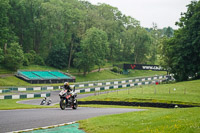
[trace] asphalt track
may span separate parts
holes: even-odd
[[[65,109],[67,110],[62,110],[59,108],[38,109],[29,109],[9,110],[0,110],[0,133],[9,132],[28,129],[36,128],[54,125],[71,122],[86,119],[93,117],[105,115],[116,114],[129,112],[138,111],[143,111],[143,109],[136,109],[116,108],[94,108],[78,107],[78,109],[77,110],[73,110],[70,108]],[[59,97],[58,95],[59,91],[53,91],[55,92],[51,92],[51,98],[53,103],[52,104],[58,103],[59,101]],[[39,105],[41,101],[41,99],[36,99],[32,100],[27,100],[19,103],[28,104]],[[80,95],[79,93],[78,98],[86,97],[95,94],[84,94]]]
[[[85,119],[89,118],[103,115],[116,114],[128,112],[138,111],[142,111],[142,109],[136,109],[116,108],[92,108],[80,107],[76,110],[74,110],[67,108],[66,110],[62,110],[58,108],[40,109],[31,109],[11,110],[0,110],[0,131],[1,133],[15,131],[27,129],[42,127],[54,125],[71,122]]]
[[[60,99],[59,94],[60,91],[52,91],[51,94],[50,98],[49,98],[47,98],[47,101],[50,99],[52,100],[52,104],[50,105],[53,105],[59,103]],[[41,102],[43,98],[39,99],[27,100],[20,101],[17,103],[27,104],[36,105],[40,105]],[[78,98],[82,98],[87,97],[95,94],[91,93],[89,94],[78,94],[77,98],[80,99]]]

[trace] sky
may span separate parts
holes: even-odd
[[[179,21],[179,19],[181,16],[181,12],[186,12],[187,10],[186,4],[187,5],[191,3],[191,0],[86,0],[93,4],[104,3],[108,4],[114,7],[116,7],[124,14],[132,17],[139,21],[142,27],[148,27],[148,28],[152,27],[153,22],[157,24],[158,28],[168,27],[169,26],[175,29],[179,29],[177,28],[179,27],[175,26],[175,22]]]

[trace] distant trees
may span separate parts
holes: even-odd
[[[18,43],[21,47],[24,54],[23,65],[27,66],[34,64],[44,65],[45,64],[58,68],[66,68],[70,69],[71,66],[80,68],[85,72],[90,71],[92,66],[97,65],[100,69],[105,63],[105,61],[109,61],[113,62],[118,61],[131,61],[137,63],[155,63],[157,59],[157,48],[159,36],[155,33],[159,30],[147,30],[141,27],[138,21],[131,17],[123,14],[116,8],[106,4],[93,5],[87,1],[69,0],[0,0],[0,47],[3,51],[3,57],[5,57],[7,49],[10,48],[12,43]],[[91,65],[85,64],[89,60],[84,61],[83,56],[86,60],[88,56],[87,54],[86,56],[87,50],[92,50],[89,52],[93,52],[92,56],[89,56]],[[165,34],[170,34],[167,36],[171,36],[171,29],[167,29]],[[81,68],[85,65],[85,69]]]
[[[86,34],[83,39],[81,43],[81,52],[78,52],[77,55],[78,67],[84,71],[84,75],[86,75],[86,72],[89,72],[92,67],[93,69],[94,65],[98,65],[99,67],[100,68],[105,62],[107,52],[108,48],[107,36],[106,32],[103,31],[96,28],[89,28],[91,29],[87,30]]]
[[[200,1],[193,1],[188,5],[188,9],[186,13],[182,14],[180,21],[176,23],[180,28],[176,31],[175,32],[174,37],[173,37],[169,39],[165,39],[163,40],[162,53],[163,53],[162,57],[164,66],[168,68],[170,72],[174,74],[177,81],[181,81],[188,80],[189,77],[198,78],[200,78],[200,69],[199,65],[200,59],[200,33],[200,5]]]
[[[66,47],[61,45],[54,45],[56,46],[52,47],[51,52],[50,50],[49,54],[47,58],[47,61],[46,61],[48,65],[56,68],[62,69],[66,67],[67,67],[68,63],[68,55]]]

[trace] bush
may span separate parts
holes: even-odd
[[[35,51],[33,50],[32,49],[29,53],[25,53],[24,61],[23,65],[26,66],[33,65],[31,64],[40,65],[45,65],[44,60],[41,56],[37,55]]]
[[[46,63],[50,66],[60,69],[65,68],[68,64],[68,54],[67,50],[68,51],[65,46],[59,45],[57,45],[53,47],[50,52],[46,60]]]
[[[44,59],[40,56],[36,56],[35,59],[34,63],[37,65],[45,65]]]
[[[4,54],[2,49],[0,47],[0,63],[3,63],[4,59]]]
[[[117,73],[118,72],[118,68],[116,67],[114,67],[110,70]]]
[[[24,57],[23,66],[29,66],[30,64],[28,59],[25,55]]]
[[[22,66],[24,59],[24,54],[21,46],[17,43],[11,43],[9,48],[7,49],[7,53],[5,55],[5,65],[12,70],[16,70]]]

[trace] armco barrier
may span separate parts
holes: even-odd
[[[181,108],[194,107],[200,107],[198,106],[189,105],[175,104],[160,103],[156,103],[140,102],[132,102],[116,101],[79,101],[79,104],[94,104],[109,105],[113,105],[128,106],[136,106],[147,107],[151,107],[166,108],[173,108],[177,107]]]
[[[22,94],[16,95],[18,94],[10,95],[4,95],[0,96],[0,99],[20,99],[31,98],[44,97],[50,97],[51,94],[49,93],[44,93],[40,94]]]
[[[128,79],[119,81],[105,82],[100,82],[90,83],[84,84],[80,83],[80,84],[71,85],[71,87],[85,87],[100,86],[114,85],[123,84],[131,83],[136,82],[145,81],[149,81],[159,79],[165,78],[167,76],[162,75],[164,76],[160,76],[146,77],[140,78]],[[52,87],[27,87],[29,88],[21,87],[15,87],[7,89],[1,90],[0,89],[0,93],[6,93],[16,91],[34,91],[45,90],[49,90],[60,89],[60,86],[56,86]]]
[[[25,88],[27,87],[21,87],[17,88],[15,87],[7,89],[0,90],[0,93],[7,93],[17,91],[22,91],[20,92],[27,91],[34,91],[49,90],[53,90],[58,89],[61,87],[59,86],[54,86],[48,87],[44,86],[46,87],[31,87]]]

